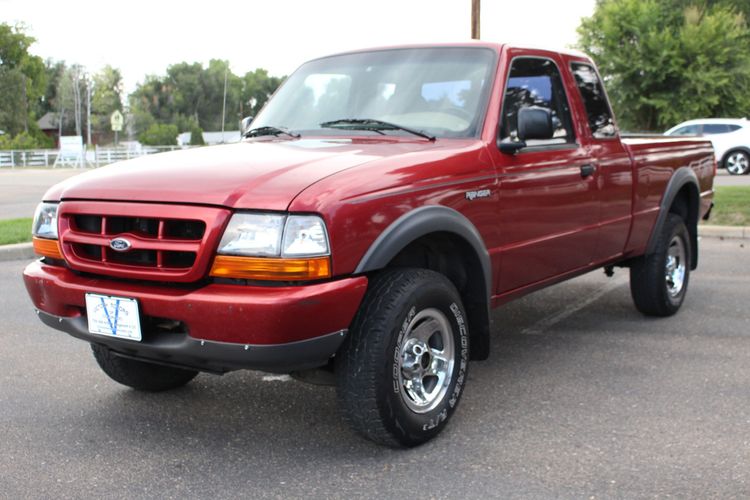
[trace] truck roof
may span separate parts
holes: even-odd
[[[464,42],[426,43],[422,44],[403,44],[374,47],[369,47],[341,52],[335,53],[313,59],[313,60],[342,55],[376,51],[406,49],[421,48],[442,48],[453,47],[462,48],[469,47],[488,48],[493,50],[499,52],[504,48],[511,49],[517,49],[540,50],[557,53],[569,56],[589,59],[589,56],[582,52],[575,49],[528,44],[517,44],[497,42],[475,41],[466,41]]]

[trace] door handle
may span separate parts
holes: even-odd
[[[580,169],[581,177],[584,178],[588,177],[594,174],[596,170],[596,166],[592,164],[588,164],[580,167]]]

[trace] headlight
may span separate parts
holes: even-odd
[[[331,276],[330,246],[324,222],[319,216],[301,215],[289,215],[240,213],[233,216],[220,242],[210,274],[215,277],[281,281],[310,280],[323,279]]]
[[[57,222],[57,212],[58,204],[54,203],[40,203],[37,207],[35,212],[32,229],[32,235],[36,237],[50,239],[58,239]]]
[[[287,220],[284,233],[282,249],[282,256],[321,256],[330,254],[327,233],[323,221],[318,216],[290,216]]]
[[[61,260],[63,259],[58,240],[57,219],[57,215],[58,203],[43,203],[38,204],[32,224],[32,242],[35,253],[41,256]]]
[[[283,215],[261,214],[235,214],[226,229],[219,245],[218,253],[226,255],[257,256],[278,256],[279,252],[285,218]]]

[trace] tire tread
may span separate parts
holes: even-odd
[[[344,345],[337,355],[337,373],[344,373],[349,376],[337,376],[337,394],[345,421],[360,434],[377,443],[392,447],[400,447],[418,444],[397,439],[384,425],[384,417],[378,404],[377,390],[380,364],[379,357],[388,344],[390,335],[384,318],[396,314],[396,310],[403,306],[402,298],[425,280],[442,280],[453,288],[452,283],[441,274],[429,270],[419,269],[386,269],[372,278],[365,298],[354,320]]]

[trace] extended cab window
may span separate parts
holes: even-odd
[[[593,67],[589,65],[581,63],[574,63],[570,65],[586,110],[590,129],[594,137],[599,138],[607,138],[616,136],[616,131],[611,111],[602,85]]]
[[[518,119],[519,110],[526,107],[541,107],[549,109],[552,115],[554,131],[553,139],[527,141],[529,146],[540,145],[574,143],[575,139],[569,107],[558,68],[551,60],[539,58],[518,58],[513,60],[503,100],[503,107],[500,133],[502,141],[517,141]]]

